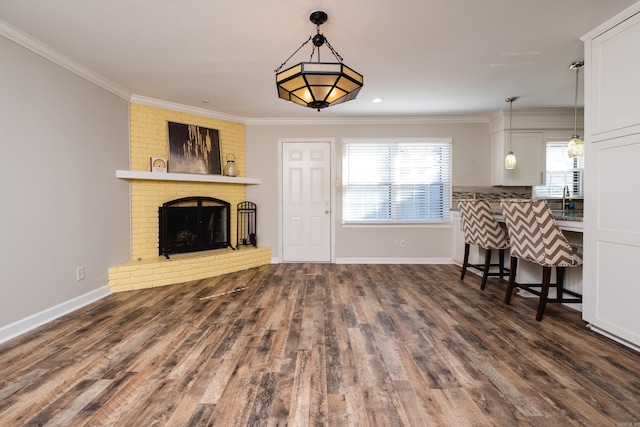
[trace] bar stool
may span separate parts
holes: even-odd
[[[461,214],[464,235],[465,247],[464,258],[460,280],[464,279],[468,266],[483,271],[481,289],[484,290],[489,276],[498,276],[502,280],[506,271],[508,274],[508,269],[504,268],[504,258],[505,250],[509,248],[507,235],[495,218],[487,201],[479,199],[463,199],[458,202],[458,207]],[[469,263],[469,253],[471,243],[485,250],[485,260],[484,264],[473,264]],[[492,250],[499,250],[499,264],[491,264],[491,258]],[[491,267],[498,267],[498,271],[490,271]]]
[[[582,296],[575,292],[564,289],[563,284],[565,268],[582,265],[582,259],[570,245],[562,232],[557,225],[546,200],[506,199],[500,202],[501,207],[510,237],[511,259],[511,268],[508,288],[505,297],[505,303],[509,304],[514,288],[520,288],[540,297],[536,317],[538,321],[542,319],[547,303],[582,303]],[[543,266],[542,283],[538,284],[520,284],[515,282],[518,259],[523,259]],[[556,298],[548,298],[549,287],[555,287],[557,291]],[[552,267],[556,267],[556,284],[550,284]],[[572,296],[566,298],[565,294]]]

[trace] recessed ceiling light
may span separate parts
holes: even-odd
[[[374,103],[381,103],[383,100],[383,98],[377,97],[378,98],[373,98],[372,101]]]

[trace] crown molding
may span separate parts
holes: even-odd
[[[574,108],[554,108],[552,109],[520,109],[513,112],[513,130],[573,130],[574,126]],[[509,114],[508,110],[499,110],[489,116],[490,122],[490,133],[498,132],[509,128]],[[582,128],[584,110],[579,108],[577,114],[578,124],[578,128]]]
[[[249,125],[323,125],[369,125],[380,124],[384,125],[397,124],[436,124],[475,123],[490,124],[490,119],[486,116],[435,116],[413,117],[333,117],[311,118],[247,118],[186,105],[147,97],[135,94],[130,97],[130,102],[191,114]]]
[[[228,114],[191,106],[147,97],[139,95],[133,94],[129,99],[130,102],[155,107],[206,117],[244,124],[246,123],[246,119],[242,117]]]
[[[385,125],[402,124],[406,125],[423,124],[467,124],[472,123],[489,124],[490,120],[488,116],[417,116],[398,117],[384,116],[382,117],[334,117],[312,118],[250,118],[246,119],[246,125]]]
[[[0,20],[0,35],[49,60],[86,80],[124,99],[128,100],[131,95],[131,93],[125,89],[62,55],[47,45],[19,30]]]

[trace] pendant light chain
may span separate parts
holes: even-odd
[[[333,54],[336,59],[341,63],[343,62],[343,59],[339,54],[331,45],[327,39],[325,37],[325,43],[330,50]]]
[[[301,46],[292,53],[274,72],[278,73],[288,61],[300,51],[308,42],[312,40],[314,36],[312,34],[306,41],[301,44]],[[331,45],[324,35],[324,43],[329,49],[337,60],[341,63],[343,62],[343,58]],[[314,44],[310,57],[311,62],[316,51],[316,47]],[[318,46],[317,48],[318,55],[317,53],[318,62],[320,62],[320,50]],[[321,26],[317,25],[317,34],[320,35],[320,27]]]
[[[309,37],[306,41],[302,43],[302,45],[289,56],[276,70],[273,71],[276,73],[278,73],[286,63],[302,49],[308,42],[312,40],[313,36],[309,36]]]

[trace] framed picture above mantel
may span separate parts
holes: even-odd
[[[199,126],[172,122],[168,121],[169,160],[170,170],[173,173],[207,174],[222,175],[220,139],[218,129],[211,129]]]

